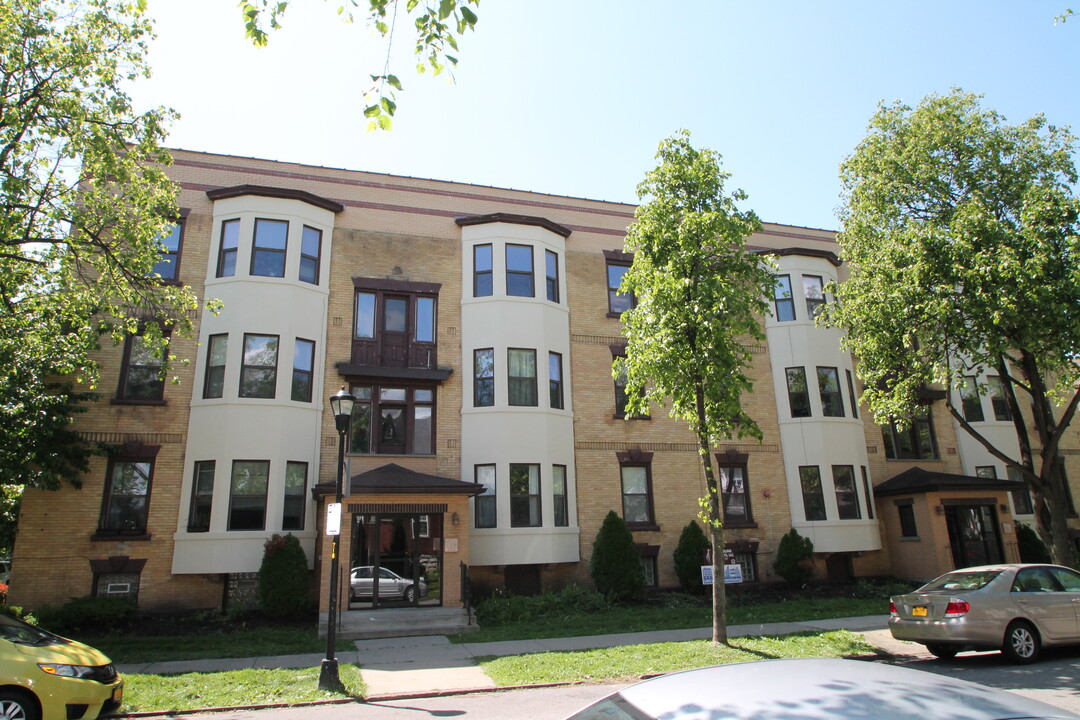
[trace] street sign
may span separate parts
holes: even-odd
[[[341,503],[330,503],[327,507],[326,536],[336,536],[340,535],[341,514]]]

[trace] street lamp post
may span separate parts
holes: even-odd
[[[330,566],[330,575],[326,657],[322,662],[319,680],[319,690],[340,691],[344,689],[339,677],[338,662],[335,656],[336,634],[338,611],[338,586],[341,506],[343,497],[344,446],[355,399],[342,385],[340,391],[329,400],[338,433],[338,455],[336,475],[335,502],[338,522],[336,527],[330,527],[331,510],[328,506],[327,523],[327,533],[332,535]]]

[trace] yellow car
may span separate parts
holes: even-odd
[[[102,713],[115,712],[122,703],[123,679],[105,655],[89,646],[60,637],[0,612],[0,720],[92,720]]]

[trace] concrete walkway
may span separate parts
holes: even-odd
[[[495,656],[500,657],[552,651],[570,651],[653,643],[709,639],[712,628],[689,629],[532,640],[453,644],[444,636],[403,637],[356,641],[357,651],[337,653],[340,664],[360,664],[362,677],[369,689],[369,699],[492,689],[496,686],[477,665],[477,658]],[[728,626],[729,637],[785,635],[800,632],[844,629],[865,633],[869,641],[893,655],[921,654],[922,646],[894,641],[886,629],[888,616],[868,616],[790,623],[776,623]],[[218,672],[237,669],[319,667],[324,656],[320,653],[269,657],[203,660],[120,665],[120,672],[136,674],[173,674],[193,672]]]

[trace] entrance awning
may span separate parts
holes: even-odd
[[[352,476],[349,480],[349,495],[374,494],[450,494],[477,495],[484,491],[484,487],[476,483],[421,473],[392,463]],[[315,497],[335,494],[335,483],[319,483],[313,490]]]
[[[900,495],[921,494],[932,492],[973,490],[978,491],[1010,491],[1024,488],[1026,484],[1022,481],[1000,478],[987,478],[929,471],[919,467],[915,467],[905,471],[874,487],[874,496],[881,497]]]

